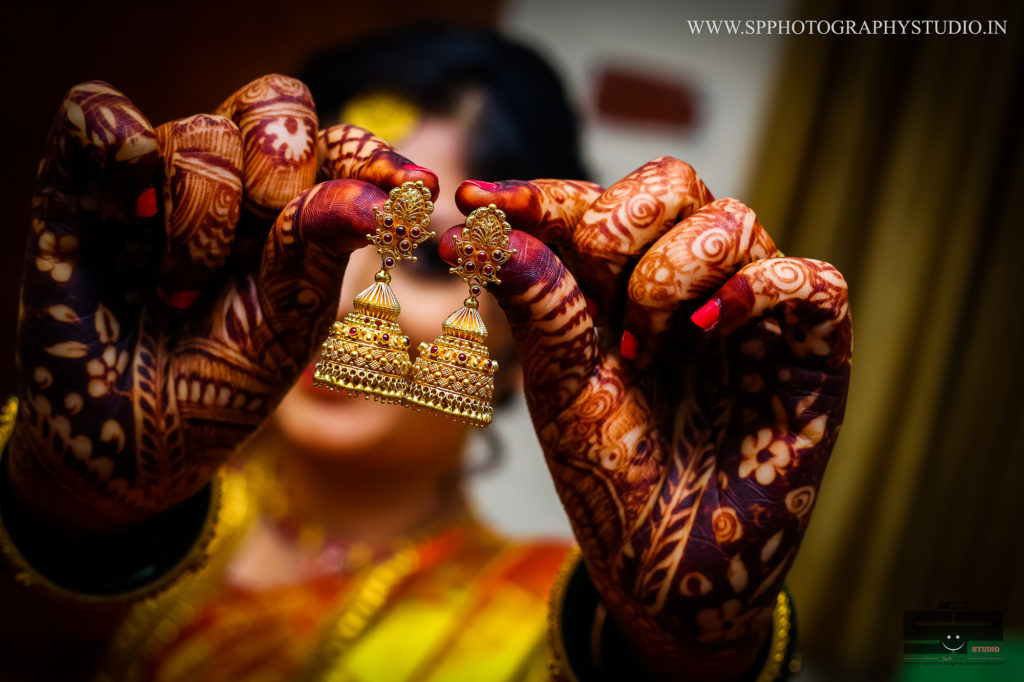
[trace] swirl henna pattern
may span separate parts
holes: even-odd
[[[829,263],[782,256],[748,207],[732,199],[713,201],[695,176],[684,184],[661,177],[682,167],[660,158],[631,175],[628,192],[617,182],[582,216],[577,203],[523,182],[498,183],[490,190],[470,182],[459,188],[460,206],[492,202],[505,209],[514,225],[546,238],[565,232],[546,228],[545,222],[573,224],[571,244],[587,246],[587,257],[566,253],[572,272],[536,237],[515,230],[511,244],[520,254],[505,270],[496,294],[510,320],[524,366],[528,405],[557,489],[566,508],[592,578],[623,633],[656,674],[694,679],[730,679],[748,670],[766,638],[776,594],[794,558],[842,420],[848,386],[852,336],[845,280]],[[624,328],[621,321],[596,328],[583,294],[596,301],[624,300],[625,324],[640,348],[635,361],[598,337],[618,339]],[[603,278],[619,267],[622,294],[593,286],[595,253],[608,257],[596,270]],[[442,239],[442,255],[452,261],[452,231]],[[711,296],[696,318],[708,332],[684,319]],[[686,215],[664,229],[664,215]]]
[[[98,532],[115,532],[194,495],[235,447],[263,421],[305,365],[334,316],[348,252],[365,244],[363,235],[374,223],[372,207],[384,202],[389,184],[353,165],[335,168],[340,178],[310,187],[316,167],[315,115],[304,87],[280,76],[269,76],[245,87],[222,107],[230,116],[200,115],[152,128],[132,102],[105,82],[87,82],[70,90],[51,131],[39,175],[19,322],[19,359],[24,389],[9,460],[15,489],[25,505],[63,525]],[[238,220],[253,206],[262,211],[284,206],[263,242],[261,261],[230,260]],[[424,169],[396,167],[385,175],[395,182],[422,180],[436,198],[437,178]],[[152,186],[162,180],[164,201],[157,207]],[[167,292],[205,293],[185,301]]]

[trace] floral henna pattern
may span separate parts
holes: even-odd
[[[253,81],[237,91],[218,107],[216,113],[234,121],[243,139],[245,200],[248,209],[270,219],[292,199],[314,182],[317,165],[317,148],[316,139],[318,123],[312,98],[306,86],[298,80],[277,73]]]
[[[520,256],[503,271],[504,284],[495,291],[511,322],[525,371],[528,403],[546,458],[596,586],[627,636],[658,673],[710,680],[739,675],[752,665],[767,632],[776,593],[795,556],[843,416],[849,377],[851,330],[845,282],[833,266],[814,260],[781,257],[748,208],[733,200],[723,200],[693,214],[647,251],[632,275],[629,291],[633,314],[664,313],[649,329],[664,337],[646,366],[623,360],[616,349],[600,346],[574,278],[584,261],[576,260],[573,275],[539,241],[513,232]],[[709,333],[671,315],[686,299],[700,302],[712,294],[721,317]],[[621,217],[609,223],[627,230],[632,210],[642,229],[654,233],[647,213],[603,203],[602,212]],[[599,248],[609,251],[644,241],[614,237]],[[656,195],[668,184],[650,179],[638,189]]]

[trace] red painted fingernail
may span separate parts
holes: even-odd
[[[185,309],[190,307],[195,301],[199,295],[199,291],[193,290],[183,290],[172,293],[166,296],[166,300],[168,304],[178,309]]]
[[[596,313],[597,311],[595,302],[591,299],[584,296],[586,307],[587,310],[592,319],[596,319]]]
[[[721,301],[717,298],[713,298],[700,308],[691,316],[691,320],[704,331],[709,331],[718,324],[721,307]]]
[[[629,330],[624,330],[620,344],[620,352],[623,358],[630,360],[635,360],[637,356],[638,345],[635,337]]]
[[[497,191],[500,187],[499,183],[494,183],[482,181],[474,180],[467,180],[466,183],[476,186],[481,189],[485,191],[492,192]]]
[[[137,199],[136,206],[136,213],[138,217],[147,218],[154,216],[157,211],[156,193],[154,187],[149,187],[141,193]]]
[[[413,164],[403,164],[402,168],[408,170],[418,171],[423,172],[429,174],[435,178],[438,176],[431,170],[425,167]]]

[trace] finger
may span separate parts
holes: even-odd
[[[414,163],[396,152],[388,143],[362,128],[351,125],[337,125],[321,131],[318,136],[318,154],[321,179],[355,179],[370,183],[387,191],[406,182],[421,181],[430,189],[433,201],[437,199],[439,192],[439,182],[435,173]]]
[[[131,237],[136,243],[149,236],[136,219],[137,207],[143,204],[145,217],[156,214],[153,185],[159,162],[156,139],[150,124],[129,99],[105,82],[91,81],[70,88],[47,138],[32,209],[32,229],[28,238],[26,266],[23,275],[19,363],[27,373],[40,368],[55,375],[80,369],[83,348],[99,348],[109,341],[107,330],[109,309],[96,309],[103,295],[113,289],[119,301],[140,293],[126,290],[137,278],[119,278],[122,270],[141,267],[142,258],[124,258],[126,238]],[[78,320],[94,320],[98,323],[78,325]]]
[[[661,157],[645,164],[608,188],[583,216],[573,235],[573,254],[567,256],[584,293],[595,302],[602,322],[621,320],[630,267],[646,249],[672,227],[715,198],[689,164],[670,157]]]
[[[504,210],[510,223],[517,229],[527,232],[548,244],[558,245],[571,243],[574,229],[587,209],[597,200],[603,190],[596,184],[584,181],[547,179],[528,181],[510,180],[494,183],[471,180],[462,183],[456,192],[456,202],[460,210],[467,215],[475,208],[493,203]]]
[[[616,354],[601,357],[589,309],[570,272],[544,243],[522,231],[512,230],[510,247],[518,250],[500,269],[501,284],[492,291],[508,317],[523,369],[526,400],[557,491],[564,504],[581,546],[599,548],[588,556],[588,561],[611,561],[621,544],[660,474],[659,460],[663,457],[647,398],[630,380]],[[454,238],[462,228],[456,227],[444,234],[439,247],[441,258],[454,265],[458,259]]]
[[[36,212],[43,220],[51,217],[78,224],[82,217],[102,212],[105,217],[127,221],[137,217],[137,208],[141,203],[147,218],[155,212],[152,187],[159,163],[155,135],[147,119],[124,94],[103,81],[89,81],[72,87],[66,95],[49,132],[37,177],[38,196],[35,201]],[[79,200],[64,195],[81,196]]]
[[[177,308],[185,308],[192,304],[199,292],[221,269],[231,250],[242,201],[243,151],[240,131],[229,119],[214,115],[198,115],[158,126],[156,133],[164,166],[163,194],[165,227],[167,239],[158,278],[158,289],[164,301]]]
[[[723,434],[717,449],[718,489],[723,512],[741,518],[748,529],[764,537],[771,534],[759,558],[750,556],[747,563],[756,565],[778,548],[771,561],[780,563],[761,582],[758,592],[772,593],[804,531],[844,416],[850,373],[852,334],[846,283],[841,274],[827,262],[796,258],[772,258],[746,265],[717,291],[707,305],[718,310],[718,322],[712,322],[713,312],[701,323],[724,342],[724,379],[736,401],[729,417],[722,422]]]
[[[510,247],[517,251],[500,269],[501,284],[491,290],[508,317],[523,367],[527,398],[535,423],[539,425],[548,423],[563,409],[577,399],[589,380],[598,358],[592,321],[585,302],[571,274],[546,245],[534,237],[514,229],[510,235]],[[453,265],[458,261],[454,239],[462,227],[453,227],[442,236],[439,246],[440,257]]]
[[[135,470],[136,460],[122,466],[123,432],[119,425],[131,423],[130,379],[126,379],[132,333],[123,323],[144,293],[136,287],[149,286],[151,265],[145,249],[160,242],[159,224],[148,230],[149,218],[158,213],[154,183],[159,175],[158,145],[150,123],[125,95],[104,82],[90,81],[69,89],[48,136],[38,174],[23,280],[18,324],[19,350],[16,359],[21,376],[22,398],[19,414],[21,437],[30,440],[33,454],[48,478],[65,481],[69,507],[90,509],[91,517],[81,524],[99,527],[108,521],[132,518],[111,484],[111,472]]]
[[[701,328],[716,336],[729,335],[744,325],[769,316],[776,320],[794,357],[830,368],[846,367],[850,362],[852,337],[846,281],[835,267],[826,262],[800,258],[771,258],[747,264],[725,283],[691,318]]]
[[[280,215],[265,243],[259,272],[258,289],[261,309],[267,328],[275,340],[280,355],[274,359],[274,365],[296,370],[305,367],[313,350],[318,346],[335,316],[342,279],[349,252],[366,245],[366,235],[375,225],[373,208],[382,206],[388,197],[383,190],[371,184],[353,180],[333,180],[315,186],[290,203]]]
[[[630,276],[627,292],[626,329],[633,334],[637,344],[636,358],[638,366],[645,367],[661,346],[673,316],[680,306],[716,290],[743,265],[774,255],[776,251],[774,243],[758,221],[753,211],[736,199],[715,200],[696,211],[653,244],[640,259]]]
[[[318,122],[312,98],[307,87],[298,80],[278,74],[271,74],[255,80],[238,90],[219,106],[216,113],[232,120],[241,131],[244,163],[243,177],[245,206],[261,217],[272,218],[292,199],[314,183],[317,164],[316,134]]]

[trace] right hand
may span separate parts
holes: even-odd
[[[317,119],[308,89],[293,79],[273,74],[254,81],[227,99],[215,115],[198,115],[153,128],[128,98],[104,82],[87,82],[70,89],[48,137],[38,177],[19,313],[19,365],[22,381],[18,422],[7,457],[16,495],[33,512],[68,529],[104,534],[127,528],[187,499],[205,485],[228,455],[263,422],[306,365],[335,317],[341,281],[350,251],[367,244],[364,236],[375,225],[372,207],[383,205],[389,188],[420,179],[437,198],[437,177],[392,151],[383,141],[354,126],[339,126],[317,133]],[[245,258],[235,235],[261,235],[261,258]],[[324,183],[313,186],[318,170]]]

